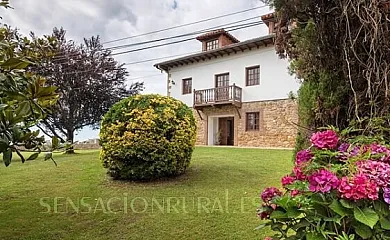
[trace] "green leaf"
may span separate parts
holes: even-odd
[[[266,224],[262,224],[260,225],[253,230],[260,230],[264,228],[265,226],[266,228]]]
[[[382,228],[386,230],[390,230],[390,220],[386,218],[381,218],[379,221],[381,225]]]
[[[302,214],[300,210],[296,208],[288,208],[286,213],[287,213],[288,218],[296,218]]]
[[[44,157],[44,161],[48,160],[52,158],[52,152],[48,152],[46,153],[45,153]]]
[[[37,153],[35,153],[29,156],[31,157],[27,158],[27,161],[31,160],[35,160],[39,155],[38,151]]]
[[[340,202],[343,207],[350,209],[355,209],[353,208],[357,207],[355,203],[344,199],[341,199]]]
[[[287,214],[285,212],[279,211],[278,210],[273,212],[272,212],[270,216],[270,219],[274,219],[287,218]]]
[[[29,102],[25,101],[21,103],[20,104],[16,110],[15,113],[17,116],[21,116],[22,117],[26,116],[30,114],[30,110],[31,110]]]
[[[379,218],[378,214],[373,210],[367,207],[363,209],[357,207],[357,208],[354,209],[354,216],[356,220],[368,226],[369,226],[372,230],[375,225],[378,222]]]
[[[389,206],[385,203],[381,201],[375,201],[373,204],[375,211],[381,216],[382,216],[386,217],[390,215]]]
[[[10,98],[14,100],[23,101],[27,99],[27,96],[25,94],[17,92],[5,92],[6,95]]]
[[[32,64],[32,62],[25,60],[24,60],[17,58],[11,58],[1,64],[2,67],[12,69],[23,69],[27,67],[28,65]]]
[[[316,193],[312,195],[311,198],[312,201],[317,204],[322,205],[324,206],[329,204],[326,199],[323,195],[319,193]]]
[[[305,219],[299,219],[301,220],[297,223],[291,226],[291,230],[292,228],[295,232],[299,232],[297,231],[302,228],[306,229],[306,227],[309,227],[311,225],[310,222]]]
[[[0,151],[2,152],[6,150],[9,146],[9,142],[8,140],[1,137],[0,138]]]
[[[12,149],[9,149],[4,152],[3,153],[3,161],[6,167],[8,167],[10,165],[12,157]]]
[[[0,110],[3,110],[7,108],[9,106],[6,104],[0,104]]]
[[[57,168],[57,163],[56,162],[53,158],[52,156],[53,156],[52,152],[48,152],[46,153],[45,153],[44,157],[44,161],[51,159]]]
[[[355,222],[353,225],[354,228],[356,233],[361,237],[364,239],[369,239],[371,238],[373,234],[371,229],[367,226],[358,222]]]
[[[52,140],[52,149],[57,149],[59,146],[59,139],[57,137],[53,137]]]
[[[36,97],[40,98],[43,97],[47,96],[55,98],[53,97],[57,96],[55,94],[55,92],[57,88],[56,86],[49,86],[47,87],[39,87],[38,91],[37,92]]]
[[[324,238],[321,234],[313,232],[310,232],[306,234],[306,240],[326,240],[325,237]]]
[[[347,209],[348,208],[343,207],[343,205],[336,199],[335,198],[329,206],[329,208],[342,217],[346,216],[352,213]]]

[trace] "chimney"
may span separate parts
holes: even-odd
[[[272,34],[276,32],[276,29],[277,25],[275,13],[271,13],[261,16],[261,20],[267,25],[269,30],[269,34]]]
[[[239,42],[239,40],[229,33],[223,29],[217,29],[219,30],[212,31],[199,36],[196,39],[202,42],[202,51],[207,51],[216,49],[221,48],[225,46]]]

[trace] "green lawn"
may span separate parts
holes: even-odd
[[[280,186],[279,179],[290,170],[292,151],[284,150],[238,149],[232,148],[210,148],[202,147],[195,150],[191,165],[186,174],[172,180],[149,183],[114,182],[108,178],[98,159],[99,151],[84,151],[72,156],[60,155],[55,157],[58,167],[51,162],[40,159],[24,163],[14,162],[8,168],[0,165],[0,239],[138,239],[262,239],[266,232],[253,230],[261,223],[256,216],[256,208],[259,204],[259,192],[265,187],[271,185]]]

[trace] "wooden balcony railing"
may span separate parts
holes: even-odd
[[[194,89],[194,108],[217,105],[232,104],[240,107],[242,102],[242,89],[234,84],[233,85],[224,87],[213,88],[209,89],[197,90]]]

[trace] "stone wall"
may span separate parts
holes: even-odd
[[[242,108],[237,110],[233,106],[213,107],[208,107],[199,112],[203,119],[201,119],[197,111],[194,110],[194,115],[196,118],[198,125],[197,145],[207,145],[208,125],[208,117],[215,117],[220,115],[227,116],[227,115],[234,116],[234,145],[236,146],[274,148],[293,148],[295,144],[295,139],[297,132],[296,124],[298,123],[297,104],[294,100],[286,99],[282,100],[279,100],[252,102],[243,103]],[[253,131],[246,131],[246,112],[259,112],[260,116],[260,125],[259,130]]]

